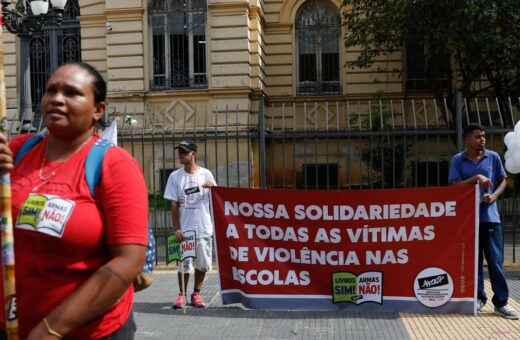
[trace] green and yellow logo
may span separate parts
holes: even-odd
[[[30,226],[36,229],[39,221],[44,210],[47,202],[48,202],[48,198],[42,195],[36,195],[32,194],[34,195],[29,196],[20,209],[18,224]]]
[[[177,241],[175,235],[169,235],[167,238],[167,263],[169,263],[173,261],[182,261],[181,244],[181,243]]]
[[[358,274],[358,275],[348,272],[337,272],[332,274],[332,291],[333,303],[349,302],[358,305],[367,302],[373,302],[382,304],[383,290],[383,273],[381,272],[372,271]]]
[[[332,274],[333,298],[333,303],[346,302],[356,303],[355,301],[359,298],[357,281],[357,277],[355,274],[347,272],[338,272]]]

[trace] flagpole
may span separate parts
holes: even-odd
[[[10,340],[18,340],[18,321],[16,309],[15,270],[14,245],[13,226],[12,222],[11,205],[10,177],[8,171],[0,177],[0,204],[2,259],[4,298],[5,321],[7,338]],[[3,134],[7,136],[6,93],[5,85],[4,62],[4,53],[2,33],[2,19],[0,15],[0,129]]]
[[[182,289],[184,295],[182,307],[183,309],[183,313],[186,313],[186,307],[187,291],[187,287],[185,287],[185,279],[184,274],[185,276],[184,269],[183,260],[181,260],[181,267],[178,266],[177,269],[179,272],[179,268],[182,268],[181,272],[180,270],[181,275],[181,279]],[[177,263],[178,265],[178,262]]]

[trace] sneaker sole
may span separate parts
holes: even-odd
[[[176,305],[172,305],[172,308],[175,309],[181,309],[182,307],[183,306]]]
[[[498,312],[494,312],[494,314],[498,315],[504,318],[511,320],[518,320],[520,317],[520,316],[508,316]]]
[[[207,306],[203,305],[198,305],[192,304],[192,307],[197,308],[203,308]]]

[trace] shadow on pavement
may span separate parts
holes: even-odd
[[[169,303],[161,303],[135,302],[133,310],[136,313],[167,315],[187,316],[188,317],[196,316],[215,317],[220,318],[224,317],[243,318],[254,318],[256,317],[264,319],[305,319],[326,318],[334,318],[339,317],[353,319],[368,319],[395,320],[399,319],[399,313],[366,313],[362,312],[310,311],[284,311],[262,310],[250,310],[235,306],[227,307],[217,307],[195,308],[187,306],[184,314],[182,309],[173,309]]]

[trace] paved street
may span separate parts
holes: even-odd
[[[171,308],[171,302],[177,295],[176,272],[171,269],[154,272],[154,282],[151,288],[136,294],[134,309],[138,329],[136,339],[304,339],[520,339],[520,320],[514,321],[504,319],[493,314],[490,301],[486,306],[483,313],[476,317],[458,314],[436,315],[397,313],[316,312],[247,310],[239,305],[222,306],[218,293],[218,277],[215,271],[208,275],[202,293],[208,307],[203,309],[187,308],[186,313]],[[508,272],[513,307],[520,309],[520,272]],[[191,281],[188,292],[191,292]]]

